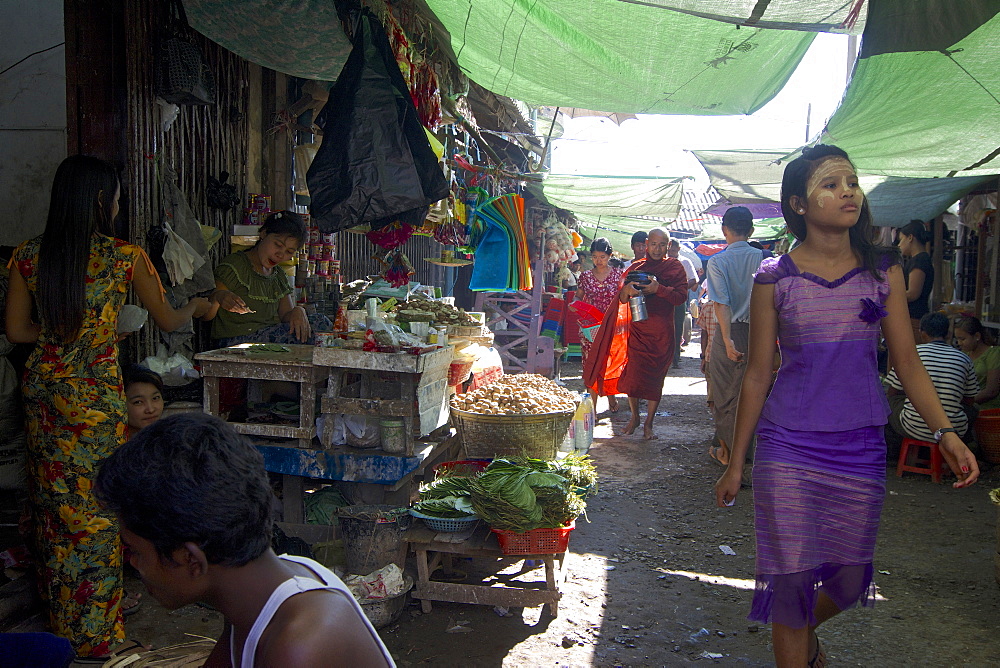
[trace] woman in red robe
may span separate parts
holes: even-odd
[[[584,381],[597,394],[606,395],[620,392],[628,395],[631,417],[624,434],[632,434],[639,425],[639,399],[647,399],[647,414],[643,429],[644,439],[653,439],[653,420],[662,395],[663,382],[673,358],[673,308],[685,301],[687,294],[687,278],[683,267],[678,260],[666,256],[670,236],[665,229],[655,228],[649,232],[646,257],[629,266],[629,275],[639,272],[649,274],[650,282],[645,286],[626,280],[619,293],[619,301],[608,309],[585,366]],[[645,295],[647,320],[632,323],[627,300],[639,294]]]

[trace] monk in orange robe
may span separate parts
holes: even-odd
[[[631,435],[640,424],[639,399],[647,399],[647,414],[643,429],[644,439],[653,439],[653,420],[662,395],[663,382],[673,359],[674,307],[687,299],[687,278],[682,264],[676,259],[668,257],[669,234],[664,228],[653,228],[648,236],[646,257],[630,266],[619,294],[619,303],[609,306],[584,369],[584,383],[597,394],[608,395],[618,392],[628,395],[631,417],[624,433]],[[630,298],[640,294],[645,295],[647,319],[640,322],[631,321],[628,303]],[[629,276],[638,272],[649,274],[650,282],[645,285],[629,281]]]

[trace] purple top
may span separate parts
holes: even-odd
[[[832,283],[814,274],[801,272],[788,254],[764,260],[754,278],[756,284],[775,284],[774,303],[778,313],[778,334],[782,362],[775,383],[762,412],[762,418],[790,430],[832,432],[886,424],[890,409],[879,379],[877,364],[877,346],[880,335],[880,319],[886,315],[884,304],[889,292],[888,280],[877,281],[863,266],[853,269]],[[891,255],[885,255],[879,270],[885,271],[894,263]]]

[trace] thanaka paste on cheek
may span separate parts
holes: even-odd
[[[807,199],[812,199],[814,192],[818,189],[822,182],[832,177],[838,178],[840,187],[846,190],[851,188],[850,183],[856,178],[853,166],[848,160],[839,157],[826,160],[819,165],[807,181],[806,193]],[[833,191],[824,190],[815,197],[816,203],[819,208],[825,208],[827,201],[837,198]],[[863,199],[863,190],[856,188]]]

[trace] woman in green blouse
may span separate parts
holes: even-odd
[[[231,253],[215,269],[216,289],[210,298],[216,308],[204,319],[213,319],[211,336],[217,346],[222,347],[245,343],[315,343],[314,330],[328,330],[333,328],[328,318],[322,315],[307,316],[303,307],[295,305],[292,288],[286,275],[278,266],[293,258],[306,237],[306,228],[301,217],[292,211],[280,211],[269,215],[259,230],[260,239],[252,249]]]
[[[977,317],[967,316],[956,320],[954,327],[954,335],[960,349],[973,360],[974,368],[981,390],[974,398],[975,405],[981,411],[1000,407],[1000,347],[990,344],[989,335]]]

